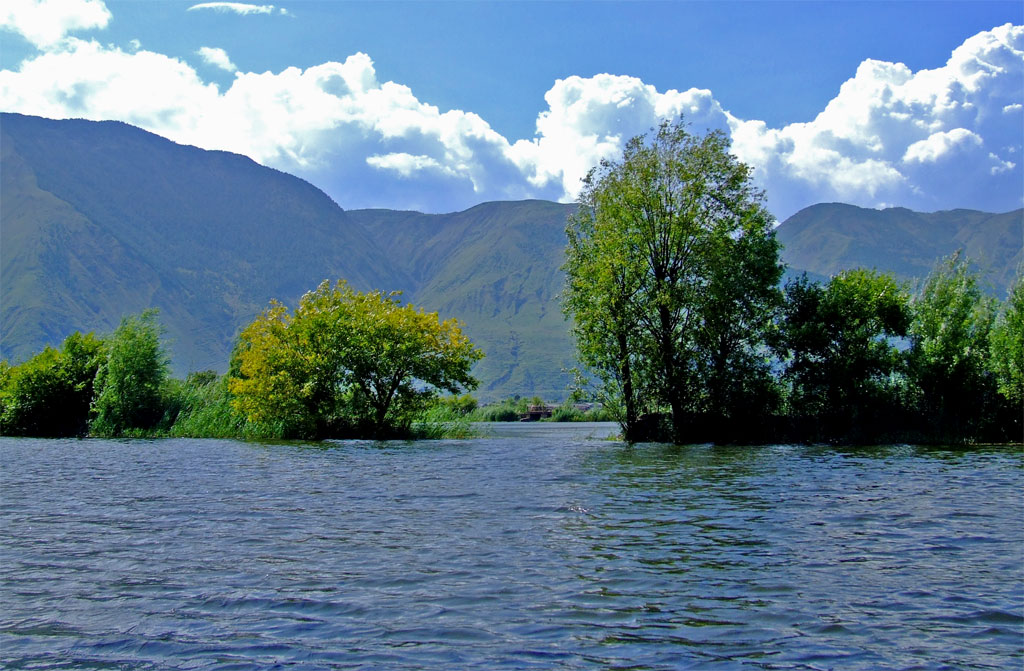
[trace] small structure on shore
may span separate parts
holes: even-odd
[[[544,405],[529,405],[526,413],[521,413],[519,421],[523,422],[536,421],[542,419],[551,418],[556,406]]]

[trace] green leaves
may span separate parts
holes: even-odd
[[[991,369],[995,374],[999,391],[1019,412],[1024,406],[1024,278],[1019,276],[1011,289],[1003,311],[993,329],[990,337]]]
[[[140,315],[124,317],[120,325],[107,340],[107,356],[96,375],[96,398],[93,409],[95,416],[89,427],[94,435],[109,436],[122,435],[134,431],[151,429],[164,417],[164,385],[168,377],[169,357],[161,342],[162,329],[158,322],[157,310],[147,310]]]
[[[476,386],[469,369],[483,355],[463,334],[457,320],[439,321],[437,315],[401,303],[397,293],[358,293],[341,280],[332,287],[326,280],[314,291],[304,295],[292,316],[283,305],[275,303],[243,331],[238,355],[238,374],[228,382],[236,408],[255,424],[273,427],[284,436],[319,437],[341,435],[381,436],[406,430],[415,413],[426,407],[439,389],[456,393]]]
[[[865,428],[857,425],[873,422],[877,412],[891,402],[896,389],[892,376],[900,372],[902,359],[895,340],[906,335],[910,319],[908,292],[889,275],[858,269],[840,273],[823,286],[801,278],[788,284],[780,325],[780,355],[785,364],[785,378],[790,384],[790,413],[797,416],[821,418],[824,435],[834,436]]]
[[[0,372],[0,433],[7,435],[21,435],[54,437],[80,435],[85,433],[88,423],[90,405],[93,399],[93,386],[97,371],[105,356],[105,344],[91,333],[86,335],[75,332],[66,339],[59,350],[48,347],[21,365],[14,367],[4,364]]]
[[[769,377],[764,344],[774,307],[779,301],[778,280],[782,272],[770,214],[763,208],[763,195],[750,184],[750,170],[728,153],[730,143],[724,134],[692,135],[681,122],[665,123],[650,135],[630,139],[620,162],[606,161],[589,173],[579,199],[580,208],[567,227],[565,312],[572,319],[579,360],[598,379],[604,403],[621,408],[626,439],[640,438],[640,416],[667,406],[677,420],[685,413],[709,410],[726,417],[750,408],[750,394],[739,393],[743,388],[763,390]],[[681,421],[677,421],[675,439],[682,440]]]

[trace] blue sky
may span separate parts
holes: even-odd
[[[588,166],[619,154],[625,139],[682,113],[698,131],[718,127],[731,135],[735,154],[751,165],[779,219],[818,201],[843,201],[871,207],[899,205],[924,210],[966,207],[1002,211],[1022,206],[1024,115],[1024,2],[998,2],[327,2],[233,3],[10,0],[0,16],[0,109],[47,116],[123,120],[183,143],[243,153],[266,165],[298,174],[325,190],[342,206],[452,211],[486,200],[534,197],[571,201]]]

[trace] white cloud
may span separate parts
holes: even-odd
[[[983,139],[976,134],[963,128],[958,128],[948,131],[935,132],[926,139],[915,142],[908,147],[902,159],[905,163],[918,162],[916,163],[935,162],[953,152],[958,148],[974,148],[983,146]]]
[[[367,158],[366,162],[373,167],[380,169],[393,171],[405,178],[411,177],[417,173],[425,171],[435,171],[452,176],[456,176],[454,172],[429,156],[421,155],[415,156],[407,153],[399,152],[383,155],[375,155]]]
[[[235,72],[238,68],[232,63],[225,50],[220,48],[202,47],[196,53],[208,64],[219,68],[229,72]]]
[[[107,26],[112,17],[102,0],[5,0],[4,6],[0,11],[0,29],[6,29],[20,34],[30,42],[40,48],[48,48],[60,42],[68,33],[80,30],[103,28]]]
[[[545,95],[534,138],[508,140],[472,111],[442,110],[418,99],[410,87],[379,79],[370,56],[358,52],[343,61],[263,73],[239,72],[223,50],[205,47],[198,52],[205,62],[235,73],[231,86],[221,91],[182,60],[133,46],[132,52],[62,35],[15,70],[0,70],[0,109],[57,118],[119,119],[183,143],[246,154],[261,163],[298,174],[324,189],[344,207],[390,207],[450,211],[490,199],[531,198],[573,199],[587,170],[601,160],[618,157],[628,139],[682,113],[697,133],[713,127],[730,133],[735,154],[755,168],[755,175],[768,194],[770,207],[782,218],[815,201],[840,200],[868,206],[895,203],[921,209],[960,207],[1007,210],[1021,205],[1021,167],[1009,158],[1022,153],[1021,80],[1024,75],[1024,28],[1005,25],[967,39],[941,68],[914,72],[902,64],[867,59],[840,88],[835,98],[812,120],[773,129],[760,120],[741,120],[722,108],[710,90],[660,91],[634,77],[605,74],[557,80]],[[237,12],[275,11],[272,5],[205,3],[191,7]],[[72,13],[56,22],[66,26],[85,25]]]
[[[674,90],[659,94],[655,88],[634,77],[601,74],[590,78],[572,77],[557,81],[545,95],[548,110],[540,114],[537,121],[537,140],[517,142],[511,153],[518,165],[530,174],[530,183],[539,186],[555,181],[560,185],[567,197],[575,196],[587,171],[601,160],[618,157],[629,138],[647,131],[662,119],[678,117],[681,113],[698,129],[724,127],[726,120],[724,113],[709,91],[694,89],[681,93]]]
[[[259,5],[247,3],[233,2],[207,2],[197,4],[189,7],[187,11],[200,10],[212,10],[220,12],[229,12],[242,15],[255,14],[272,14],[275,8],[274,5]],[[281,14],[287,14],[286,10],[282,9]]]
[[[1024,134],[1019,124],[1003,115],[1021,103],[1021,80],[1024,75],[1024,27],[1007,24],[971,37],[954,50],[944,67],[913,72],[903,64],[869,60],[862,63],[853,77],[841,86],[838,94],[814,120],[769,130],[762,122],[730,119],[734,152],[755,167],[775,209],[787,213],[812,202],[833,199],[871,206],[890,201],[924,209],[964,206],[1008,209],[1021,206],[1019,173],[1014,187],[1007,161],[999,156],[1019,151]],[[957,155],[957,165],[937,165],[943,157]],[[1007,176],[999,184],[989,179],[996,174]]]

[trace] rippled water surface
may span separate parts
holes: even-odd
[[[1024,462],[1020,448],[985,448],[970,452],[901,446],[880,448],[626,446],[593,438],[607,427],[546,425],[504,427],[486,439],[413,443],[258,444],[226,441],[80,441],[0,440],[0,660],[5,668],[230,669],[264,668],[539,669],[578,668],[681,669],[1020,669],[1024,664]]]

